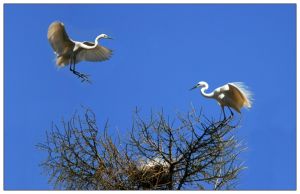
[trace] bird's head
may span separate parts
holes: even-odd
[[[100,39],[102,38],[105,39],[112,39],[112,38],[105,34],[101,34],[96,38]]]
[[[195,86],[190,89],[191,90],[195,89],[200,87],[201,88],[206,86],[207,85],[206,82],[202,81],[198,82]]]

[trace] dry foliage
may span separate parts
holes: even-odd
[[[244,168],[243,163],[238,160],[238,155],[246,148],[233,136],[234,130],[239,125],[234,123],[233,118],[217,121],[210,120],[194,110],[184,115],[177,114],[176,118],[171,122],[162,112],[155,114],[151,113],[148,120],[142,118],[137,110],[134,114],[132,128],[128,139],[123,139],[109,134],[108,122],[101,131],[97,128],[95,115],[91,110],[87,109],[82,117],[76,113],[69,121],[62,121],[60,126],[53,124],[51,130],[47,133],[45,142],[37,145],[37,147],[48,152],[48,157],[40,164],[49,176],[49,182],[53,182],[56,189],[82,190],[161,190],[206,189],[211,190],[234,189],[238,179],[239,172]]]

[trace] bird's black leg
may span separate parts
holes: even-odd
[[[232,118],[234,114],[233,111],[229,108],[231,107],[228,107],[229,111],[230,109],[231,116]]]
[[[224,120],[226,120],[225,109],[224,111],[224,106],[221,106],[224,118]]]
[[[90,75],[86,75],[75,70],[76,55],[75,57],[75,55],[71,55],[70,64],[70,71],[71,71],[80,78],[82,79],[82,82],[86,81],[90,83],[91,83],[88,77]]]
[[[73,67],[72,69],[73,65],[73,61],[72,58],[74,57],[70,57],[70,71],[74,72],[73,71]]]

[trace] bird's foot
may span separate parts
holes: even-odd
[[[74,74],[78,76],[79,79],[80,77],[81,81],[82,82],[86,82],[91,83],[91,82],[89,78],[90,75],[88,75],[75,71],[73,71]]]
[[[81,82],[86,82],[91,83],[90,79],[89,78],[90,75],[88,75],[80,73],[78,76],[80,79],[81,77]]]

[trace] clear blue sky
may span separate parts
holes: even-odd
[[[174,115],[176,111],[187,112],[192,102],[195,107],[203,107],[205,114],[210,117],[219,117],[220,109],[215,100],[208,100],[199,95],[199,91],[188,91],[198,81],[208,81],[211,90],[228,82],[243,81],[253,91],[255,100],[251,111],[243,110],[241,127],[237,131],[238,138],[243,139],[250,149],[241,156],[248,168],[241,175],[238,189],[296,189],[296,5],[288,5],[53,5],[29,5],[5,5],[4,10],[4,58],[4,103],[5,107],[4,134],[4,183],[5,189],[52,189],[38,164],[47,156],[35,148],[36,144],[45,140],[45,131],[50,128],[52,121],[59,122],[62,117],[68,118],[83,105],[91,108],[95,111],[99,126],[103,126],[103,122],[109,117],[112,133],[118,128],[124,132],[131,127],[132,112],[137,105],[146,116],[151,110],[158,111],[163,107],[166,114]],[[77,66],[77,70],[90,74],[94,84],[83,84],[66,68],[58,70],[54,64],[54,55],[47,39],[47,31],[49,24],[56,20],[63,21],[70,36],[75,40],[93,40],[99,33],[106,33],[115,40],[102,40],[102,44],[114,50],[114,54],[110,61],[99,63],[83,62]]]

